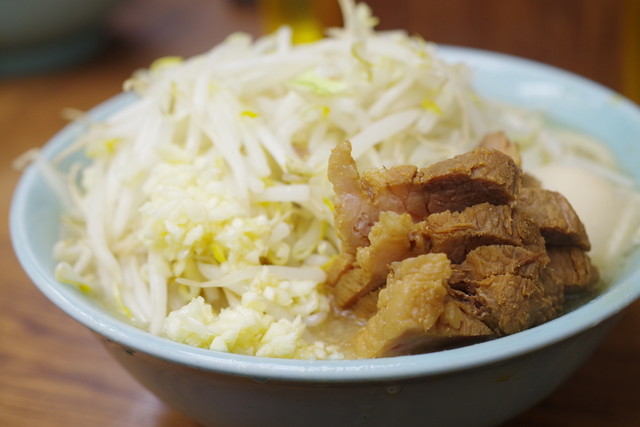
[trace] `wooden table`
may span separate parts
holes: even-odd
[[[189,56],[204,51],[234,30],[259,33],[259,21],[255,8],[223,0],[211,1],[131,0],[113,18],[110,26],[112,35],[107,49],[92,60],[68,69],[0,81],[0,235],[0,370],[0,425],[5,426],[189,426],[195,424],[166,406],[139,385],[113,361],[90,333],[51,304],[30,282],[19,266],[11,248],[8,227],[8,207],[19,173],[11,168],[12,159],[29,148],[41,145],[65,123],[59,114],[66,107],[86,109],[117,93],[122,83],[135,69],[146,66],[156,57],[167,55]],[[514,53],[563,66],[617,89],[623,89],[621,35],[615,20],[623,14],[623,2],[542,1],[536,0],[475,2],[471,0],[440,2],[408,1],[402,4],[375,0],[370,2],[386,27],[403,27],[438,42],[463,44]],[[547,399],[508,424],[515,426],[601,426],[640,426],[640,302],[636,302],[626,312],[611,334],[578,372]],[[576,40],[581,41],[583,49],[577,48]]]

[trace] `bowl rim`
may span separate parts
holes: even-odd
[[[38,177],[38,173],[33,164],[24,172],[15,190],[10,210],[10,232],[14,250],[25,272],[47,298],[71,317],[96,333],[129,349],[182,365],[209,371],[253,378],[258,381],[277,380],[300,382],[344,383],[349,382],[379,382],[429,376],[438,376],[497,363],[549,346],[594,327],[622,310],[640,296],[640,268],[636,270],[614,287],[565,315],[539,326],[508,336],[459,348],[417,355],[361,360],[300,360],[267,358],[226,353],[193,347],[150,334],[98,309],[76,290],[55,281],[52,272],[47,270],[32,247],[27,246],[29,225],[25,220],[29,192]],[[640,122],[640,108],[604,86],[559,68],[515,56],[471,48],[438,45],[438,53],[444,60],[467,61],[475,65],[484,61],[494,67],[506,64],[546,76],[552,76],[578,84],[591,94],[603,97],[619,97],[621,108]],[[49,159],[82,130],[81,123],[70,123],[46,143],[41,152]],[[92,119],[103,119],[134,100],[134,96],[128,93],[121,93],[91,109],[88,113]]]

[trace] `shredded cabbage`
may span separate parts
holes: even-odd
[[[247,34],[234,34],[207,53],[185,60],[175,57],[158,60],[147,70],[137,71],[124,87],[138,95],[136,101],[101,123],[95,123],[77,144],[91,161],[73,168],[66,180],[69,205],[68,232],[54,250],[60,263],[55,273],[58,279],[92,292],[140,327],[190,345],[245,354],[274,357],[342,358],[338,347],[314,339],[313,328],[321,327],[331,308],[322,287],[324,268],[339,250],[333,225],[332,190],[326,175],[327,157],[337,142],[350,138],[356,159],[362,168],[408,164],[426,165],[471,149],[486,132],[503,129],[524,148],[527,164],[541,165],[559,157],[570,157],[613,173],[598,144],[579,144],[546,128],[541,117],[481,100],[470,88],[470,72],[462,65],[448,64],[437,57],[436,46],[400,31],[374,32],[375,19],[366,5],[343,0],[345,27],[332,29],[325,39],[302,45],[293,44],[289,27],[253,41]]]

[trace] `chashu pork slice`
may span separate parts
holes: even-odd
[[[406,259],[394,264],[386,287],[380,291],[377,303],[377,312],[358,333],[355,339],[354,348],[358,358],[388,357],[415,353],[439,349],[464,340],[481,340],[491,337],[493,333],[485,324],[469,315],[461,308],[462,303],[451,298],[447,282],[452,272],[450,261],[445,254],[434,253]]]
[[[365,186],[362,181],[355,162],[351,155],[351,144],[347,140],[333,148],[328,165],[328,177],[336,194],[334,202],[335,208],[335,226],[342,245],[341,251],[348,254],[355,254],[356,248],[369,245],[367,236],[373,223],[377,221],[378,213],[374,211],[374,207],[369,199]]]
[[[544,274],[550,262],[544,246],[527,248],[519,246],[501,245],[488,245],[479,247],[470,252],[462,264],[454,266],[452,275],[449,281],[451,288],[455,290],[457,298],[468,303],[469,313],[483,322],[499,336],[515,333],[556,317],[561,313],[563,300],[563,287],[555,283],[544,281]]]
[[[470,206],[483,203],[489,203],[495,205],[509,204],[515,201],[521,185],[521,171],[511,157],[497,150],[479,147],[471,151],[434,164],[421,170],[416,179],[424,192],[427,213],[436,213],[446,211],[460,211]]]
[[[558,317],[562,312],[562,296],[554,293],[547,293],[541,281],[535,281],[528,278],[511,274],[490,276],[478,282],[475,288],[475,295],[467,300],[470,307],[480,307],[473,313],[475,318],[480,320],[499,336],[513,334],[527,329]]]
[[[469,207],[460,212],[447,211],[431,215],[421,222],[414,224],[409,214],[401,214],[386,212],[380,215],[380,219],[372,228],[369,236],[370,246],[358,248],[353,265],[341,275],[336,282],[329,282],[334,296],[334,303],[341,309],[349,308],[360,298],[384,285],[392,262],[428,253],[445,253],[453,263],[461,263],[470,251],[480,246],[500,244],[518,246],[536,246],[540,247],[544,244],[536,226],[528,218],[508,205],[495,206],[488,203],[484,203]]]
[[[550,262],[543,275],[543,281],[549,286],[562,287],[566,294],[593,290],[599,281],[600,276],[597,268],[592,264],[587,252],[591,247],[584,225],[567,199],[559,193],[538,187],[522,187],[517,204],[538,226],[546,244],[546,249]]]
[[[414,165],[401,165],[388,168],[365,170],[362,174],[362,181],[367,191],[371,204],[378,213],[386,211],[409,213],[415,221],[419,221],[429,214],[426,207],[424,190],[420,182],[421,171]]]
[[[379,220],[371,229],[369,236],[370,246],[358,248],[356,254],[354,262],[335,282],[329,282],[332,286],[335,304],[342,309],[350,307],[357,299],[383,285],[386,281],[390,266],[394,262],[402,260],[412,255],[412,243],[410,239],[410,234],[414,227],[414,222],[409,214],[399,214],[392,212],[384,212],[380,214]]]
[[[508,245],[541,247],[544,243],[538,229],[531,219],[520,210],[507,205],[493,205],[489,203],[480,203],[467,208],[460,212],[451,212],[447,211],[431,215],[425,220],[415,225],[412,235],[414,246],[423,253],[430,252],[441,252],[447,254],[453,263],[461,263],[469,252],[477,247],[485,245],[504,244]]]
[[[550,259],[550,263],[543,273],[543,280],[551,286],[559,286],[563,288],[565,296],[581,292],[589,292],[594,290],[599,282],[600,276],[598,269],[592,264],[588,255],[582,248],[574,246],[559,246],[547,245],[547,253]]]
[[[328,162],[328,176],[335,193],[335,224],[344,252],[354,254],[358,247],[369,246],[368,235],[372,226],[377,222],[381,212],[389,211],[401,213],[409,213],[416,223],[430,214],[446,211],[460,211],[469,206],[486,202],[497,205],[512,203],[515,199],[521,182],[520,169],[509,156],[497,150],[480,148],[474,150],[421,169],[409,165],[365,171],[361,176],[351,155],[351,144],[345,140],[333,149]]]
[[[548,245],[559,245],[576,246],[586,251],[590,250],[590,243],[584,225],[567,199],[560,193],[541,188],[523,187],[518,195],[518,204],[533,220],[538,226],[542,235]]]
[[[549,259],[543,246],[536,250],[530,247],[507,245],[485,245],[470,251],[462,263],[454,266],[454,270],[449,283],[475,282],[490,276],[504,274],[513,274],[535,280],[540,279],[542,270],[548,265]]]

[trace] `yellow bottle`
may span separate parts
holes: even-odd
[[[291,26],[293,34],[293,43],[303,43],[315,41],[323,37],[325,28],[340,25],[341,20],[338,0],[260,0],[259,3],[263,20],[264,31],[269,34],[283,25]]]

